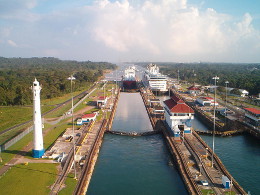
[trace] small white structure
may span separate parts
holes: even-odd
[[[178,140],[180,138],[180,134],[182,130],[184,134],[185,133],[192,133],[191,130],[191,120],[195,119],[194,118],[194,110],[188,106],[185,102],[176,96],[172,96],[171,99],[164,101],[165,107],[164,105],[165,113],[165,119],[168,126],[170,127],[174,134],[174,138],[175,136]]]
[[[36,77],[34,83],[33,81],[33,86],[31,87],[33,94],[33,124],[34,132],[33,149],[32,151],[34,159],[35,158],[40,158],[43,156],[45,151],[43,147],[43,143],[42,126],[41,110],[40,99],[40,92],[42,88],[41,87],[36,79]]]
[[[260,128],[260,110],[255,108],[244,108],[246,112],[245,115],[245,123],[247,123],[247,124],[256,128]]]
[[[249,95],[249,92],[247,90],[243,89],[238,89],[241,93],[241,97],[244,97]],[[208,90],[213,93],[216,87],[217,88],[220,86],[210,86],[209,85]],[[233,95],[235,95],[230,92],[235,88],[233,88],[227,87],[226,89],[227,89],[228,94]]]
[[[222,183],[224,187],[224,188],[229,189],[231,186],[231,182],[228,178],[227,176],[222,175]]]
[[[82,124],[82,119],[81,118],[77,120],[77,125],[82,125],[83,123]]]
[[[189,94],[198,95],[199,94],[201,90],[197,87],[196,86],[192,86],[188,88],[188,92]]]
[[[96,113],[92,113],[90,114],[86,114],[82,116],[82,123],[87,123],[93,121],[97,120],[96,119],[97,114]]]
[[[241,93],[241,97],[244,97],[249,95],[249,92],[247,90],[243,89],[239,89],[239,90]]]
[[[99,98],[98,96],[97,105],[99,107],[100,107],[104,105],[106,105],[108,98],[107,96],[100,96]]]
[[[214,106],[214,103],[217,107],[218,105],[218,103],[213,101],[215,100],[214,99],[210,97],[200,97],[195,100],[201,105],[204,106]]]

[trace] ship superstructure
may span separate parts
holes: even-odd
[[[136,77],[135,72],[136,74],[136,70],[135,66],[131,66],[127,68],[126,68],[124,72],[123,83],[124,90],[125,89],[135,89],[136,87]]]
[[[155,92],[159,92],[163,93],[167,92],[167,76],[164,75],[159,72],[159,67],[155,64],[152,63],[148,65],[143,76],[143,82],[145,86],[150,88],[151,90]]]

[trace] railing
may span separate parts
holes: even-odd
[[[240,194],[247,194],[246,192],[238,183],[232,176],[225,167],[222,162],[216,154],[214,152],[214,159],[217,164],[217,165],[220,169],[220,171],[221,171],[231,180],[233,185],[239,193]],[[193,132],[193,134],[202,145],[206,148],[208,148],[209,155],[210,153],[211,155],[213,151],[212,150],[202,139],[196,132]]]

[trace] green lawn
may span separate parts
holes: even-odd
[[[22,130],[27,128],[31,126],[32,124],[32,122],[29,123],[24,125],[23,125],[19,127],[13,129],[5,133],[0,136],[0,144],[2,144],[14,137],[22,131]]]
[[[6,163],[10,161],[18,152],[22,150],[22,148],[26,146],[29,142],[33,140],[33,132],[32,132],[28,134],[20,140],[6,150],[1,153],[2,160],[3,160],[0,164],[0,168]]]
[[[70,126],[66,123],[64,124],[60,124],[59,126],[55,127],[49,132],[48,133],[45,137],[44,135],[44,147],[46,151],[55,141],[60,135],[61,134],[67,129],[65,128],[72,127]]]
[[[5,175],[1,177],[0,182],[1,195],[2,194],[6,194],[19,195],[24,194],[28,195],[43,194],[49,194],[50,191],[49,187],[53,184],[55,180],[57,175],[57,171],[56,164],[55,164],[30,163],[32,164],[24,165],[16,165],[11,168]]]
[[[201,190],[203,195],[210,195],[215,194],[213,190],[209,189],[203,189]]]
[[[65,183],[66,187],[61,190],[58,194],[60,195],[64,195],[73,194],[73,192],[76,186],[77,182],[78,181],[74,179],[74,176],[71,172],[67,177],[65,181]]]
[[[3,106],[5,107],[0,107],[0,122],[1,120],[0,127],[0,131],[2,131],[8,128],[13,126],[27,121],[32,119],[33,117],[33,107],[31,106],[25,107],[27,106]],[[42,106],[42,113],[52,109],[54,107],[48,106]]]
[[[19,124],[28,120],[32,119],[33,109],[32,107],[13,106],[7,107],[7,106],[5,107],[0,107],[0,122],[1,120],[0,127],[0,131],[2,131],[17,124]],[[11,120],[14,119],[16,120]]]

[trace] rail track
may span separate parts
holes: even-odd
[[[214,186],[214,180],[211,175],[208,171],[205,165],[201,159],[201,155],[195,147],[191,142],[192,141],[188,138],[186,139],[185,139],[184,143],[186,147],[193,156],[196,162],[200,171],[205,178],[209,183],[211,188],[215,193],[216,194],[222,194],[221,190],[220,190]],[[202,170],[201,169],[202,168]]]
[[[86,163],[85,163],[78,182],[76,186],[73,194],[76,195],[84,194],[86,191],[87,185],[86,187],[88,177],[91,170],[91,168],[93,165],[93,159],[96,154],[97,150],[99,147],[99,142],[103,135],[107,122],[107,121],[108,120],[104,119],[98,131],[98,135],[96,136],[95,140],[92,145],[90,151],[89,151],[87,156]]]
[[[190,194],[202,194],[201,190],[192,178],[192,175],[188,167],[187,168],[188,163],[185,157],[178,147],[173,139],[170,135],[166,128],[164,126],[163,130],[163,134],[164,134],[167,141],[167,143],[172,150],[171,153],[173,152],[173,156],[175,156],[177,163],[178,163],[181,174]]]
[[[232,180],[232,189],[236,191],[236,194],[247,194],[247,193],[239,184],[232,176],[225,167],[224,165],[217,155],[214,152],[213,162],[214,160],[214,165],[216,168],[217,169],[231,180]],[[213,151],[212,150],[202,139],[196,132],[193,132],[194,137],[196,137],[196,138],[199,142],[200,143],[206,148],[208,148],[208,151],[211,157]]]
[[[66,162],[65,163],[62,169],[61,173],[53,185],[51,189],[50,195],[53,195],[58,194],[62,185],[68,174],[73,164],[73,147],[72,147],[69,152],[67,156]],[[85,137],[86,131],[86,129],[90,126],[88,125],[89,126],[84,126],[83,132],[80,138],[79,138],[75,144],[76,145],[80,144],[82,142],[84,135]]]

